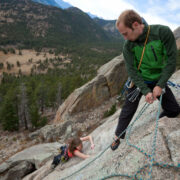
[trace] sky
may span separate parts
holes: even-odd
[[[132,9],[139,13],[148,23],[149,24],[161,24],[169,26],[173,31],[178,27],[180,26],[180,0],[64,0],[64,1],[69,3],[74,6],[77,7],[85,12],[89,12],[94,15],[96,15],[101,18],[108,20],[113,20],[118,18],[121,12],[127,9]]]

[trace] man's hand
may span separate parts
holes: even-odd
[[[158,86],[155,86],[153,90],[153,97],[155,101],[157,98],[158,97],[162,94],[162,88]]]
[[[147,103],[148,102],[150,104],[152,104],[154,102],[153,93],[149,92],[145,97]]]

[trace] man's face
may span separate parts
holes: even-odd
[[[119,32],[122,34],[125,40],[134,41],[138,38],[140,34],[138,26],[139,25],[135,23],[135,25],[133,22],[133,29],[130,28],[125,26],[124,23],[120,23],[118,27]]]

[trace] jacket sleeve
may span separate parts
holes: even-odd
[[[173,34],[169,27],[165,26],[162,26],[159,31],[159,33],[160,39],[163,44],[165,47],[167,54],[167,63],[161,74],[160,78],[157,84],[159,86],[162,88],[164,88],[166,84],[166,83],[173,73],[175,71],[176,65],[177,51],[176,42]]]
[[[151,92],[150,88],[148,88],[146,84],[145,84],[143,79],[141,75],[138,71],[138,69],[134,67],[134,55],[128,47],[128,43],[126,41],[123,49],[123,54],[125,61],[126,69],[128,73],[128,75],[129,75],[136,86],[139,87],[143,95],[145,95],[149,92]]]

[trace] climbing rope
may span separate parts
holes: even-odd
[[[68,178],[74,175],[75,174],[76,174],[89,165],[97,159],[103,155],[101,154],[103,154],[110,148],[111,144],[109,145],[97,156],[89,162],[84,166],[78,170],[74,172],[68,176],[65,177],[59,180],[63,180]],[[147,108],[147,107],[150,105],[146,103],[140,111],[138,115],[135,120],[136,122],[137,120],[143,113]],[[120,136],[128,130],[131,126],[130,124],[119,136],[118,138],[120,138]],[[123,176],[130,177],[132,176],[127,175],[123,175]]]
[[[137,176],[138,172],[139,173],[147,167],[151,166],[150,167],[149,176],[151,177],[148,179],[151,179],[152,169],[153,164],[154,160],[155,151],[156,147],[156,141],[158,125],[158,121],[159,117],[161,104],[162,100],[162,95],[161,95],[159,104],[158,109],[157,117],[156,118],[156,123],[155,134],[153,142],[152,153],[151,155],[148,154],[143,150],[137,146],[132,144],[129,142],[129,138],[131,133],[132,128],[135,123],[140,117],[145,110],[149,107],[149,104],[146,103],[143,107],[138,115],[129,128],[128,131],[126,138],[126,141],[128,145],[136,149],[140,152],[144,154],[144,155],[149,157],[150,158],[151,158],[150,164],[151,165],[147,164],[140,168],[138,170],[134,175],[129,175],[128,177],[132,179],[137,178],[135,179],[140,179]],[[114,174],[107,176],[103,178],[102,179],[102,180],[107,179],[111,177],[123,176],[121,175],[123,174]]]
[[[135,123],[141,116],[146,110],[149,106],[151,104],[145,103],[143,107],[139,112],[137,116],[133,122],[120,134],[118,138],[120,138],[122,134],[126,132],[127,130],[126,140],[127,144],[132,147],[136,149],[140,152],[144,154],[145,156],[146,157],[150,159],[150,163],[149,164],[145,164],[143,167],[139,168],[137,172],[136,173],[132,175],[126,174],[113,174],[100,178],[103,180],[108,179],[112,177],[119,177],[117,176],[125,177],[133,179],[140,179],[136,176],[142,171],[146,169],[145,168],[149,167],[149,180],[152,179],[152,167],[155,166],[160,166],[164,168],[173,168],[180,169],[180,161],[177,166],[173,164],[169,164],[160,162],[161,163],[156,162],[154,156],[155,156],[156,148],[156,144],[158,128],[158,123],[160,112],[161,105],[162,101],[162,94],[160,97],[156,119],[156,124],[154,132],[153,142],[152,149],[152,153],[151,155],[147,153],[143,150],[137,146],[132,144],[129,142],[129,138],[131,133],[132,128]],[[102,152],[89,162],[78,170],[74,172],[68,176],[65,177],[60,179],[60,180],[64,180],[76,174],[85,168],[92,163],[97,159],[100,157],[110,148],[111,144],[107,146]],[[180,88],[180,86],[175,84],[170,81],[168,81],[168,85],[172,86],[176,88]]]
[[[102,152],[89,162],[81,168],[78,170],[74,172],[68,176],[65,177],[60,179],[60,180],[64,180],[71,177],[72,176],[76,174],[85,168],[93,162],[100,157],[110,148],[111,144],[107,146]],[[145,104],[138,114],[133,123],[126,128],[119,136],[118,138],[120,138],[123,133],[124,133],[136,122],[149,106],[148,102],[147,104],[146,102]],[[129,177],[133,177],[127,174],[122,174],[124,175],[120,175],[122,176]]]
[[[170,81],[167,82],[168,85],[173,87],[177,89],[180,89],[180,85],[178,84],[176,84]]]
[[[161,95],[159,103],[158,110],[156,118],[156,123],[154,135],[153,140],[152,150],[152,154],[150,155],[148,154],[143,150],[137,146],[130,143],[129,141],[129,137],[131,133],[132,126],[134,125],[135,121],[133,122],[131,127],[130,127],[128,132],[127,134],[126,141],[129,146],[133,147],[139,151],[139,152],[143,153],[146,157],[150,158],[150,164],[145,164],[143,167],[139,168],[137,172],[133,175],[129,175],[129,178],[134,179],[139,179],[137,176],[141,171],[146,170],[144,169],[148,167],[150,168],[149,175],[149,180],[152,179],[152,167],[155,166],[160,166],[164,168],[173,168],[180,169],[180,164],[179,162],[177,166],[173,164],[169,164],[160,162],[161,163],[156,162],[154,158],[156,149],[157,132],[158,130],[158,122],[160,113],[160,109],[162,100],[162,95]],[[123,176],[121,175],[123,174],[114,174],[107,176],[103,178],[102,179],[102,180],[107,179],[111,177]]]

